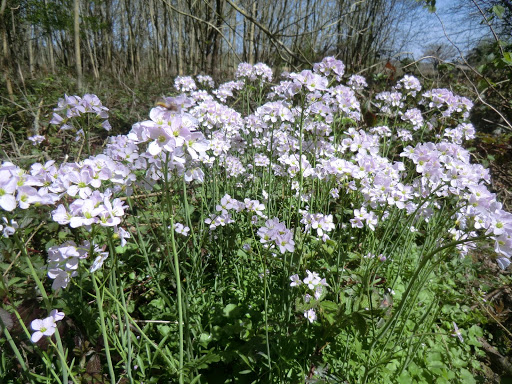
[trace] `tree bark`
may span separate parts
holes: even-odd
[[[83,80],[80,44],[80,0],[74,0],[74,32],[75,54],[75,61],[77,77],[77,81],[78,91],[81,92],[83,87]]]
[[[179,12],[177,16],[178,20],[178,29],[177,33],[178,49],[177,55],[178,65],[178,75],[182,76],[183,74],[184,67],[183,52],[183,17]],[[182,11],[183,7],[182,6],[182,0],[178,0],[177,6],[179,11]]]
[[[7,22],[5,14],[5,10],[7,6],[7,0],[2,0],[0,7],[0,25],[2,37],[2,59],[1,63],[2,67],[3,75],[6,85],[8,95],[11,102],[15,101],[11,78],[11,64],[10,56],[8,39],[7,30]]]
[[[255,25],[252,21],[250,24],[249,33],[249,40],[248,57],[248,61],[251,65],[255,63]],[[257,7],[256,1],[253,1],[251,12],[251,17],[256,18],[256,9],[257,11],[256,5]]]
[[[34,61],[33,38],[33,26],[29,24],[27,24],[26,36],[29,64],[29,78],[33,78],[35,74]]]

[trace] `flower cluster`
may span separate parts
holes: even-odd
[[[97,96],[93,94],[86,94],[82,97],[78,96],[69,96],[65,95],[63,99],[59,99],[58,107],[54,109],[53,117],[49,124],[59,125],[61,130],[66,130],[77,129],[78,127],[73,126],[72,119],[79,117],[85,114],[94,114],[97,118],[101,120],[101,127],[108,131],[111,129],[110,123],[108,121],[108,108],[105,107]],[[81,128],[78,132],[82,132]]]
[[[243,89],[244,85],[244,81],[238,80],[240,81],[232,81],[221,84],[218,88],[219,89],[214,90],[213,93],[221,102],[226,102],[228,98],[234,97],[234,92]]]
[[[48,277],[53,280],[52,289],[56,291],[67,287],[72,277],[77,276],[79,267],[80,260],[87,259],[91,251],[95,258],[89,271],[92,273],[99,269],[107,258],[109,254],[103,250],[98,246],[93,244],[92,248],[90,242],[86,240],[78,247],[72,240],[60,245],[48,248]]]
[[[413,126],[413,130],[417,130],[421,128],[423,124],[424,120],[420,110],[416,108],[415,108],[407,110],[404,114],[403,112],[401,115],[401,119],[407,122],[410,122]]]
[[[40,144],[46,139],[45,136],[39,135],[35,135],[28,137],[28,140],[31,141],[34,146],[36,146]]]
[[[363,76],[357,75],[351,75],[347,83],[347,85],[353,89],[358,91],[362,90],[368,86],[366,80]]]
[[[243,202],[233,198],[229,195],[227,193],[215,207],[216,213],[211,214],[209,218],[205,219],[205,223],[209,225],[210,230],[213,230],[220,226],[224,226],[234,222],[231,212],[241,212],[245,211],[249,213],[253,214],[252,222],[257,222],[258,218],[262,218],[265,219],[266,217],[263,213],[265,206],[258,201],[260,200],[252,200],[246,197]]]
[[[143,159],[144,163],[149,165],[146,169],[147,174],[152,182],[163,179],[163,173],[166,168],[168,172],[175,170],[181,175],[185,174],[188,182],[195,180],[202,181],[204,177],[204,173],[198,165],[203,162],[209,162],[209,157],[205,154],[210,144],[203,133],[198,130],[199,120],[189,113],[187,113],[184,107],[180,114],[161,107],[155,107],[150,112],[150,120],[136,123],[128,135],[128,139],[134,144],[139,145],[148,143],[146,152],[139,155]],[[182,106],[186,105],[183,101]]]
[[[53,280],[52,287],[53,290],[57,290],[62,288],[66,288],[72,278],[78,274],[78,270],[79,260],[88,257],[87,251],[83,247],[77,248],[76,244],[72,241],[69,241],[59,246],[53,246],[48,249],[48,277]]]
[[[469,118],[469,113],[473,106],[473,104],[469,99],[453,94],[449,89],[432,89],[422,94],[423,98],[420,102],[420,104],[426,105],[430,108],[435,108],[442,112],[441,115],[444,117],[450,117],[456,114],[460,114],[465,119]]]
[[[279,222],[277,218],[266,220],[266,221],[264,226],[259,228],[257,234],[260,238],[260,242],[265,246],[270,247],[274,245],[278,247],[280,252],[283,254],[286,252],[294,252],[295,248],[295,243],[293,239],[293,231],[287,229],[284,223]]]
[[[95,258],[89,270],[91,274],[92,273],[93,273],[100,269],[103,265],[104,261],[108,258],[109,254],[109,253],[104,250],[105,247],[101,248],[97,245],[93,245],[93,249],[92,253]],[[88,251],[91,249],[89,241],[85,241],[84,244],[84,248]]]
[[[204,87],[214,88],[215,84],[211,76],[207,75],[197,75],[196,77],[197,83],[198,83]]]
[[[175,223],[174,228],[176,233],[177,233],[184,236],[188,236],[190,229],[188,226],[184,226],[183,224],[179,223]]]
[[[271,82],[273,76],[272,69],[264,63],[258,63],[254,65],[247,63],[242,63],[238,65],[238,67],[235,76],[237,79],[246,78],[251,81],[259,80],[263,82]]]
[[[174,81],[174,87],[180,92],[189,92],[197,89],[196,83],[195,83],[194,79],[190,76],[177,76]]]
[[[302,281],[297,273],[289,277],[291,281],[290,286],[295,287],[300,286],[304,284],[307,287],[308,291],[304,296],[304,302],[307,304],[311,303],[312,298],[313,299],[318,302],[321,299],[325,292],[325,288],[323,288],[328,286],[325,278],[321,278],[318,273],[306,270],[307,275]],[[311,324],[315,321],[317,317],[314,308],[309,308],[304,312],[304,316]],[[309,294],[312,293],[313,295]]]
[[[374,212],[368,212],[364,206],[359,209],[354,209],[354,218],[350,220],[350,222],[353,228],[363,228],[365,223],[373,232],[375,229],[375,225],[377,225],[378,220]]]
[[[71,228],[75,228],[83,226],[88,227],[94,224],[98,224],[107,227],[115,227],[121,223],[121,219],[124,215],[124,210],[127,206],[118,198],[114,199],[111,203],[109,194],[103,194],[98,191],[95,191],[88,194],[88,187],[84,186],[85,194],[84,198],[78,198],[71,203],[67,209],[62,203],[52,213],[52,219],[62,225],[69,224]]]
[[[378,93],[375,97],[376,101],[376,105],[380,108],[381,113],[385,114],[390,115],[396,112],[405,106],[402,94],[400,92],[396,92],[383,91],[385,92]]]
[[[406,95],[410,95],[414,98],[416,96],[417,92],[420,92],[422,88],[421,84],[419,80],[413,76],[409,75],[405,75],[403,78],[398,81],[394,88],[396,90],[400,90]]]
[[[316,230],[318,235],[324,242],[330,238],[325,232],[330,232],[335,228],[335,224],[333,222],[333,215],[324,215],[319,213],[313,214],[304,211],[301,223],[305,224],[305,233],[311,229]]]
[[[0,208],[11,213],[17,207],[22,209],[26,209],[33,205],[49,205],[54,203],[59,197],[44,187],[48,182],[46,171],[52,167],[54,162],[50,161],[44,166],[38,163],[32,165],[31,174],[9,162],[2,163],[0,167]]]
[[[343,75],[345,70],[345,66],[342,61],[338,60],[333,57],[326,57],[319,63],[315,63],[313,67],[313,71],[321,74],[328,77],[332,74],[337,81],[341,81]],[[359,84],[361,85],[363,84],[360,80]]]

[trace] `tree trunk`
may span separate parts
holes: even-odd
[[[106,51],[105,64],[104,62],[105,67],[110,68],[113,72],[113,40],[114,42],[113,35],[113,29],[112,27],[113,23],[112,21],[111,2],[106,1],[105,4],[105,14],[106,22],[108,26],[107,30],[105,34],[103,43],[105,46]]]
[[[32,25],[28,24],[27,25],[26,36],[28,53],[29,65],[29,78],[33,78],[35,74],[34,61],[33,39],[33,35],[32,31],[33,29]]]
[[[82,67],[80,47],[80,13],[79,6],[80,8],[79,0],[74,0],[74,32],[75,54],[75,60],[77,76],[77,81],[78,91],[81,92],[83,87],[82,71]]]
[[[49,61],[50,71],[53,75],[55,72],[55,62],[54,53],[53,40],[51,32],[50,33],[47,39],[47,43],[49,52]]]
[[[2,58],[1,63],[3,74],[4,79],[6,83],[7,92],[10,100],[13,102],[15,101],[13,89],[11,79],[11,68],[12,64],[10,58],[9,46],[7,32],[7,20],[5,20],[5,11],[7,4],[7,0],[2,0],[0,7],[0,24],[2,39]]]
[[[99,78],[99,72],[97,66],[97,60],[95,59],[95,55],[91,47],[92,47],[94,43],[92,41],[89,32],[87,35],[87,47],[91,64],[93,71],[94,78],[97,79]]]
[[[251,22],[250,21],[249,34],[249,40],[248,57],[248,61],[251,65],[255,63],[255,55],[254,57],[255,49],[255,24]],[[251,13],[251,17],[256,18],[256,5],[257,7],[256,1],[254,1],[252,6]]]
[[[238,63],[237,64],[236,49],[236,39],[237,35],[236,30],[237,26],[236,19],[237,14],[236,11],[232,11],[233,17],[233,24],[231,33],[232,43],[231,41],[233,51],[232,54],[232,67],[233,71],[235,71],[237,67]]]
[[[219,63],[220,49],[221,48],[219,31],[221,30],[223,21],[223,0],[216,0],[216,12],[214,16],[215,24],[216,28],[212,30],[213,40],[211,50],[211,58],[209,72],[213,75],[215,75],[214,72],[219,71],[220,67]]]
[[[125,0],[125,12],[122,13],[123,18],[126,18],[128,30],[128,47],[130,60],[131,68],[130,67],[133,76],[137,75],[136,74],[135,65],[135,55],[134,40],[132,24],[130,19],[129,10],[129,4],[128,0]]]
[[[183,57],[183,20],[182,16],[179,12],[177,16],[178,18],[178,29],[177,33],[178,47],[177,57],[178,61],[178,75],[183,75],[184,66]],[[182,11],[183,9],[181,0],[178,0],[178,11]]]

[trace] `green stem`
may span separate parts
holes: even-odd
[[[260,263],[263,269],[264,285],[264,303],[265,325],[265,332],[267,355],[267,360],[269,368],[270,382],[272,378],[272,362],[270,352],[270,347],[268,325],[268,305],[267,288],[268,282],[267,280],[266,263],[265,263],[259,247],[256,247],[260,261]],[[251,225],[251,231],[253,239],[257,245],[258,243],[255,236],[255,234],[252,226]]]
[[[96,279],[97,279],[93,273],[92,278],[93,284],[95,289],[96,299],[97,304],[100,318],[101,329],[104,343],[106,356],[108,365],[111,382],[112,384],[116,384],[115,374],[114,371],[110,353],[109,344],[108,338],[106,330],[105,319],[103,309],[103,299],[99,288]]]
[[[61,355],[61,354],[58,348],[55,344],[50,337],[49,341],[54,348],[56,349],[58,354],[61,359],[65,359],[65,357]],[[66,364],[65,369],[67,369],[70,376],[73,382],[73,383],[78,384],[78,383],[75,378],[74,378],[70,369]],[[67,384],[66,382],[65,384]]]
[[[168,170],[169,154],[167,153],[166,155],[163,172],[164,180],[164,186],[165,194],[167,219],[163,226],[163,227],[167,245],[168,234],[167,227],[168,219],[170,222],[170,232],[173,261],[174,271],[176,282],[177,295],[178,315],[179,345],[179,384],[184,384],[184,373],[183,369],[184,365],[184,330],[182,289],[180,271],[180,265],[178,255],[176,248],[174,233],[175,229],[174,224],[174,217],[170,192],[169,174]]]
[[[17,359],[17,360],[21,367],[24,373],[29,377],[29,372],[28,368],[15,343],[7,328],[0,317],[0,323],[2,326],[2,330],[9,344]],[[31,382],[33,382],[32,379]]]
[[[171,238],[173,255],[177,290],[178,312],[178,317],[179,325],[178,323],[179,333],[179,383],[182,384],[184,383],[184,374],[183,370],[184,362],[184,348],[183,317],[182,292],[180,272],[180,266],[178,256],[176,249],[174,235],[174,220],[172,214],[170,218],[171,222]]]
[[[173,369],[172,373],[174,373],[176,370],[175,362],[171,360],[157,344],[148,337],[138,325],[136,321],[131,317],[126,308],[122,306],[122,304],[113,294],[108,291],[110,290],[106,290],[103,292],[112,299],[116,304],[120,306],[120,308],[123,312],[126,317],[130,322],[131,327],[133,327],[140,334],[142,338],[154,348],[157,353],[155,356],[161,355],[164,359],[168,366]]]
[[[124,315],[125,320],[126,338],[127,355],[126,362],[126,369],[128,378],[131,384],[134,382],[132,375],[132,366],[131,368],[132,355],[131,334],[129,321],[127,316]],[[120,290],[121,293],[122,307],[125,308],[127,307],[124,295],[124,288],[122,280]],[[119,305],[116,306],[119,308]]]
[[[43,298],[47,310],[49,313],[53,309],[48,296],[44,287],[36,272],[29,256],[23,243],[19,237],[18,233],[14,232],[14,237],[16,244],[21,251],[25,261],[29,267],[32,276]],[[57,342],[59,354],[61,358],[63,383],[68,383],[68,368],[64,350],[62,342],[58,328],[56,328],[55,333],[55,337]]]
[[[419,276],[423,269],[431,259],[434,256],[438,253],[446,249],[468,242],[473,242],[486,239],[490,237],[490,235],[484,235],[476,238],[454,241],[440,247],[428,254],[421,260],[410,281],[397,309],[382,328],[378,335],[374,339],[369,349],[369,356],[371,356],[372,351],[379,341],[383,337],[398,318],[404,308],[408,298]],[[364,377],[362,382],[363,384],[367,382],[368,376],[372,369],[366,364],[365,369]]]

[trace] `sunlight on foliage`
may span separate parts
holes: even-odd
[[[284,74],[278,83],[267,65],[240,63],[234,80],[216,86],[210,76],[178,77],[174,82],[178,95],[162,98],[149,112],[149,119],[135,123],[128,134],[109,137],[103,145],[91,139],[104,129],[109,130],[108,110],[95,95],[67,96],[60,100],[52,120],[56,137],[30,137],[35,155],[44,142],[56,140],[67,145],[64,159],[30,164],[24,168],[13,159],[0,166],[2,292],[5,306],[1,313],[2,381],[22,377],[23,382],[80,382],[281,383],[388,383],[474,382],[481,365],[474,357],[481,355],[478,314],[456,304],[465,284],[478,280],[471,251],[484,248],[503,270],[509,266],[512,253],[512,217],[489,190],[490,171],[472,161],[462,142],[474,138],[475,131],[468,119],[473,102],[446,89],[423,90],[419,80],[407,74],[390,89],[369,97],[366,78],[346,75],[344,63],[328,56],[310,70]],[[360,105],[370,105],[376,119],[369,124]]]

